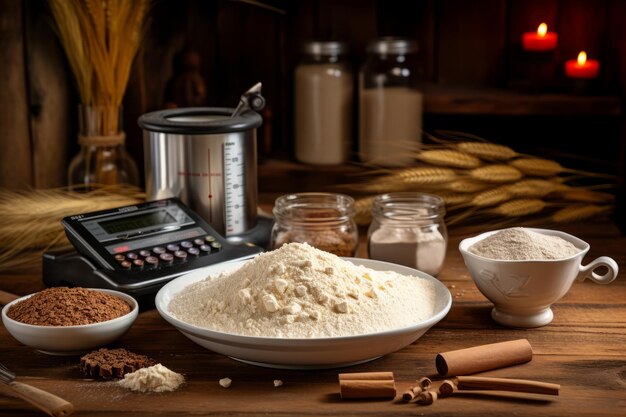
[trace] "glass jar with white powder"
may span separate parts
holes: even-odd
[[[418,269],[431,275],[436,275],[441,271],[446,253],[448,237],[447,230],[444,220],[445,206],[443,199],[435,195],[412,192],[400,192],[376,196],[372,204],[372,221],[368,233],[368,252],[369,258],[399,264]]]
[[[352,136],[353,73],[347,61],[347,45],[341,42],[329,41],[311,41],[303,45],[303,57],[295,71],[294,77],[295,87],[295,115],[294,126],[296,159],[305,163],[323,165],[340,164],[346,161]]]
[[[346,195],[331,193],[299,193],[284,195],[276,199],[273,211],[275,222],[272,230],[271,241],[272,249],[276,249],[284,244],[293,242],[306,243],[321,250],[332,253],[338,256],[354,256],[358,245],[358,230],[354,217],[355,213],[354,199]]]
[[[418,87],[419,79],[417,75],[418,66],[417,57],[417,42],[408,39],[398,38],[381,38],[370,42],[367,47],[367,59],[359,74],[359,157],[361,161],[386,166],[406,166],[414,163],[416,151],[421,147],[422,127],[423,95]]]

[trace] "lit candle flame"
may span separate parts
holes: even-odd
[[[581,51],[578,55],[577,60],[578,65],[582,65],[581,66],[585,64],[587,60],[587,55],[585,51]]]
[[[548,28],[546,23],[542,23],[538,26],[537,33],[539,37],[545,37]]]

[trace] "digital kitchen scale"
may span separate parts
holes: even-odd
[[[187,272],[210,265],[250,257],[262,251],[262,247],[246,244],[233,245],[220,235],[207,223],[175,197],[129,206],[66,217],[61,222],[70,241],[77,252],[47,252],[43,258],[43,281],[50,286],[76,286],[114,289],[137,297],[156,293],[165,283]]]

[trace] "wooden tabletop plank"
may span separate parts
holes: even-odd
[[[584,263],[600,255],[611,255],[621,265],[622,271],[614,283],[604,286],[589,282],[575,282],[567,295],[553,306],[555,317],[550,325],[535,329],[513,329],[500,326],[490,318],[491,304],[475,287],[456,248],[460,239],[472,233],[453,232],[444,269],[439,278],[452,292],[453,305],[449,314],[421,338],[406,348],[371,362],[347,368],[310,371],[277,370],[248,365],[204,349],[189,340],[162,319],[155,310],[142,312],[130,331],[112,345],[151,356],[171,369],[186,375],[187,382],[179,391],[160,394],[138,394],[127,391],[110,382],[97,381],[85,377],[78,368],[79,357],[56,357],[43,354],[22,345],[10,336],[4,327],[0,327],[0,360],[16,372],[20,380],[64,397],[75,405],[78,416],[105,416],[270,415],[292,416],[369,415],[413,415],[417,414],[487,416],[513,415],[528,416],[615,416],[622,415],[626,404],[626,240],[618,234],[610,223],[571,225],[567,230],[588,241],[593,246]],[[465,394],[440,400],[430,407],[393,401],[340,401],[338,394],[337,373],[393,370],[400,393],[420,376],[435,374],[434,358],[438,352],[527,337],[533,347],[533,360],[525,364],[480,374],[490,376],[532,379],[561,384],[562,388],[559,397],[522,396],[506,397]],[[0,289],[20,294],[26,294],[43,288],[40,271],[36,268],[23,272],[0,273]],[[8,395],[5,387],[0,386],[0,416],[42,416],[41,412],[24,402]],[[231,378],[234,384],[228,389],[220,388],[218,380],[225,377]],[[283,379],[284,385],[278,388],[273,387],[273,379]],[[358,254],[366,256],[363,246]]]

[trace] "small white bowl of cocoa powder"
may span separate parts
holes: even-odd
[[[21,343],[45,353],[53,355],[76,355],[110,343],[122,336],[133,324],[138,314],[138,303],[130,296],[115,290],[78,288],[54,287],[18,299],[6,305],[2,310],[2,321],[9,333]]]

